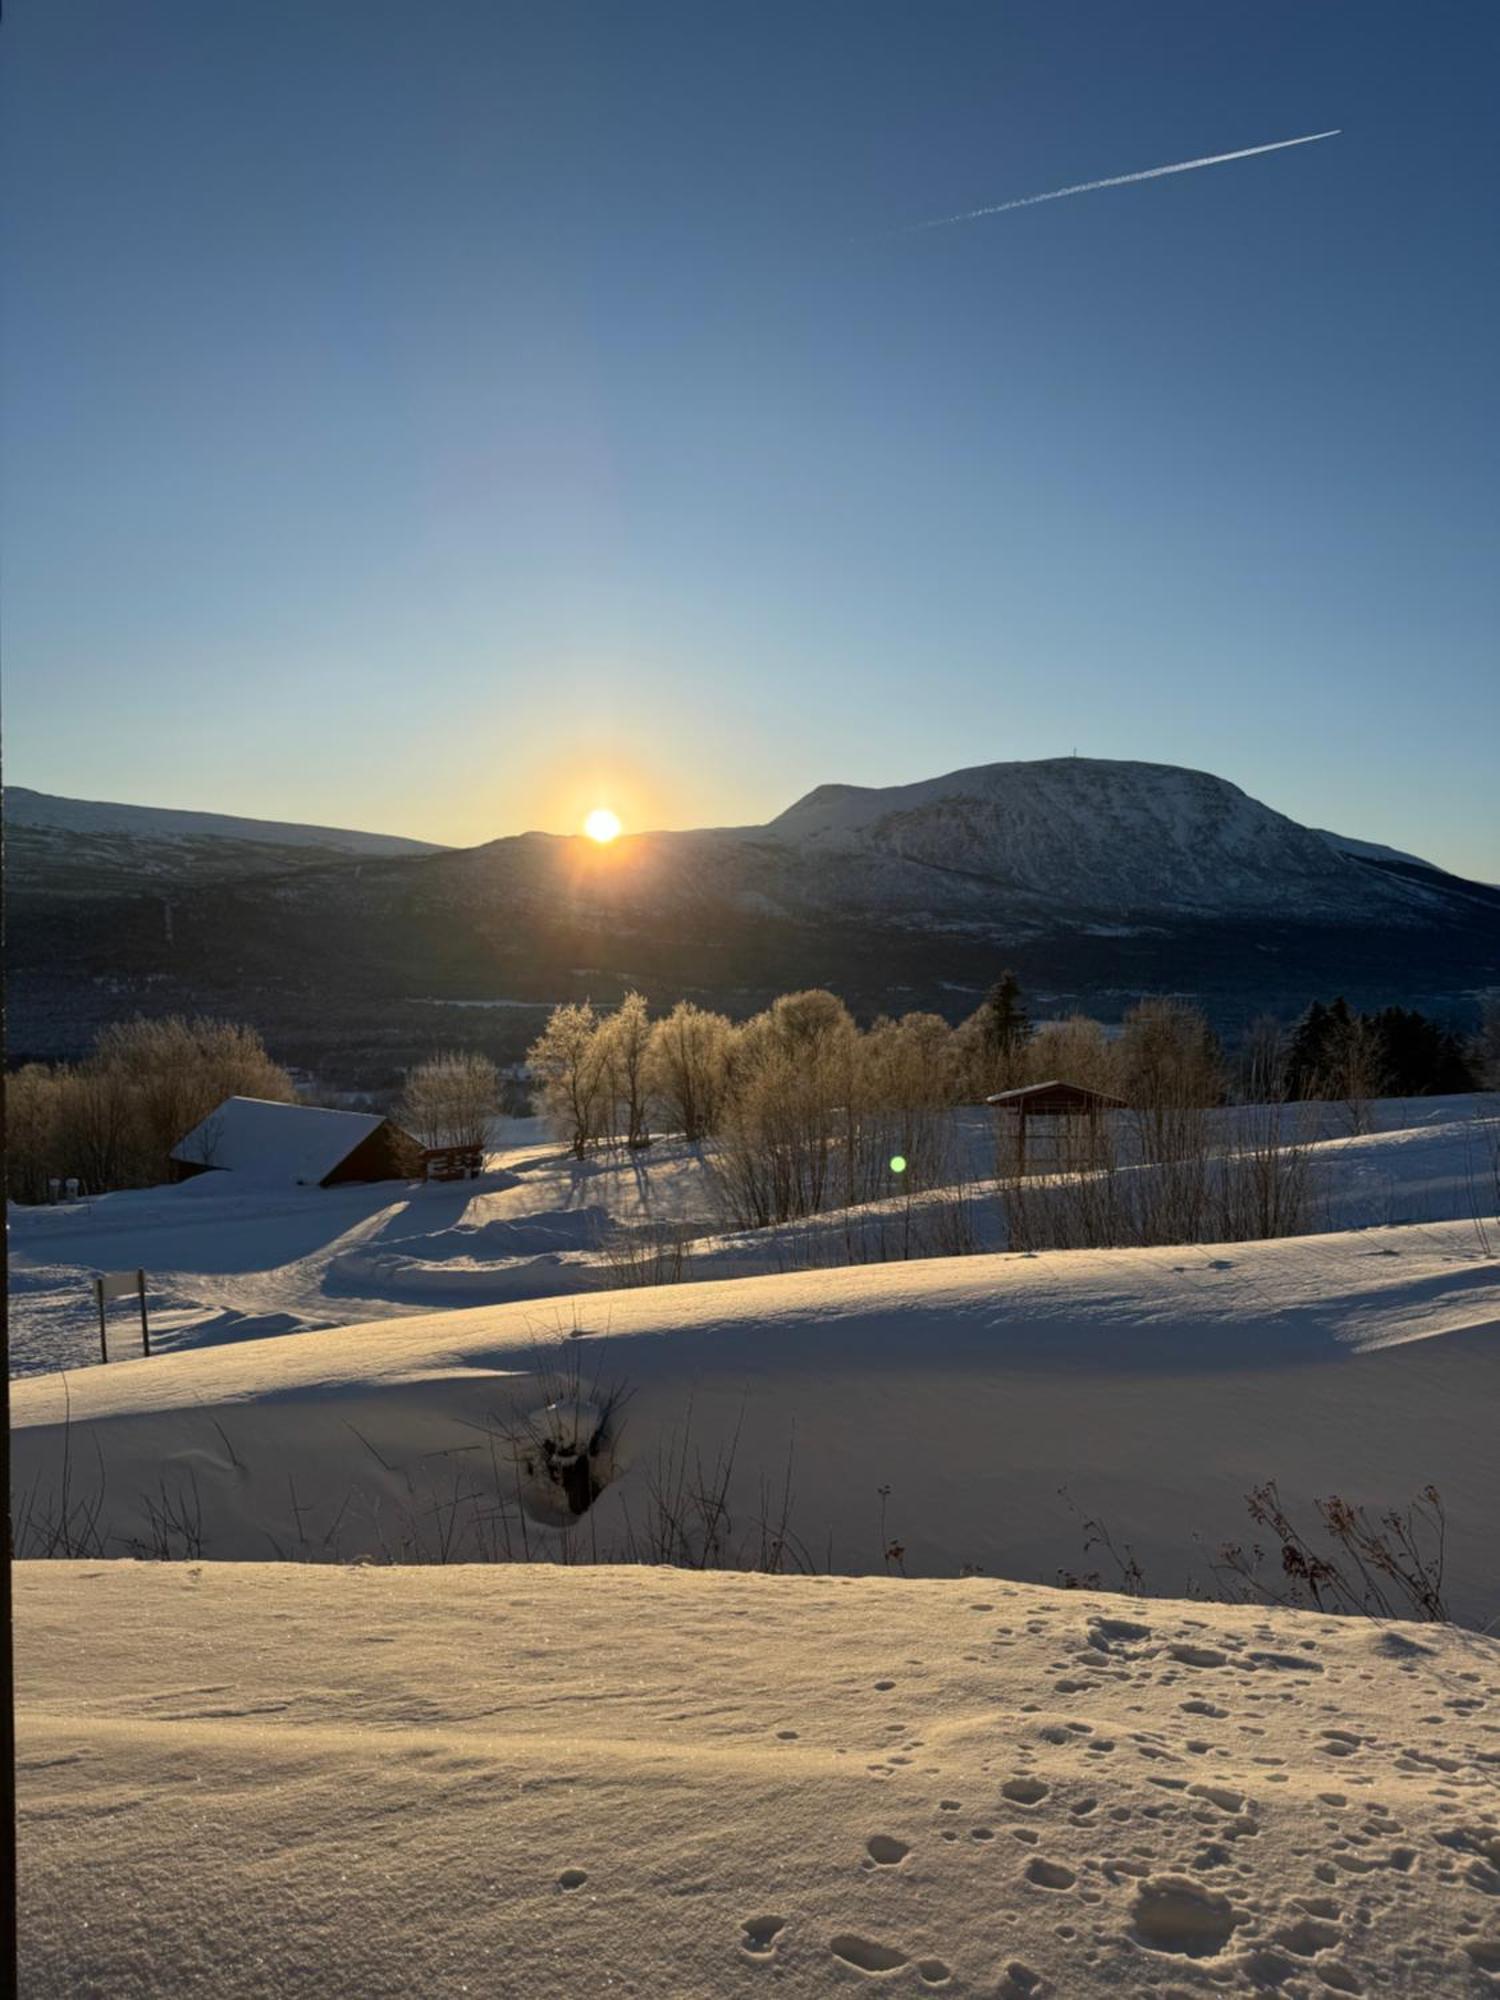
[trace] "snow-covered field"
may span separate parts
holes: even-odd
[[[21,1553],[154,1553],[238,1559],[646,1559],[950,1577],[970,1569],[1049,1583],[1066,1571],[1116,1582],[1133,1561],[1155,1595],[1223,1589],[1222,1544],[1256,1542],[1246,1496],[1272,1480],[1302,1526],[1329,1494],[1384,1510],[1437,1483],[1447,1512],[1445,1596],[1455,1616],[1479,1625],[1500,1612],[1493,1537],[1500,1492],[1492,1419],[1500,1384],[1500,1230],[1482,1211],[1491,1099],[1382,1107],[1381,1130],[1318,1145],[1322,1234],[1251,1243],[839,1263],[844,1217],[694,1243],[688,1283],[614,1290],[602,1242],[610,1226],[650,1219],[705,1229],[711,1205],[702,1161],[682,1146],[577,1165],[547,1143],[509,1149],[484,1182],[465,1186],[234,1192],[216,1178],[17,1218],[20,1333],[33,1359],[94,1349],[86,1256],[105,1268],[147,1264],[161,1354],[39,1373],[14,1385]],[[996,1241],[998,1204],[979,1197],[973,1208]],[[898,1242],[899,1201],[878,1218]]]
[[[1083,1515],[1102,1519],[1119,1548],[1130,1545],[1154,1593],[1212,1590],[1218,1544],[1253,1539],[1244,1496],[1267,1479],[1305,1520],[1318,1496],[1386,1507],[1436,1481],[1448,1510],[1447,1591],[1455,1616],[1479,1624],[1500,1610],[1493,1545],[1500,1486],[1493,1417],[1500,1391],[1500,1268],[1468,1223],[1450,1222],[1242,1245],[939,1259],[659,1288],[395,1319],[29,1378],[13,1388],[21,1551],[423,1560],[525,1555],[588,1561],[663,1553],[756,1565],[779,1540],[790,1563],[859,1573],[882,1569],[892,1541],[908,1574],[952,1577],[966,1569],[1042,1581],[1111,1564],[1084,1549]],[[545,1461],[547,1447],[593,1431],[613,1404],[593,1471],[602,1490],[575,1525]],[[64,1544],[46,1526],[72,1515]]]
[[[89,1366],[99,1358],[92,1280],[97,1270],[146,1270],[154,1345],[163,1350],[365,1322],[376,1318],[613,1288],[620,1280],[611,1244],[623,1230],[657,1231],[673,1246],[683,1236],[687,1273],[705,1279],[798,1269],[864,1259],[948,1251],[960,1230],[967,1246],[990,1251],[1005,1249],[1004,1222],[993,1193],[994,1132],[988,1113],[956,1113],[954,1161],[966,1184],[961,1219],[945,1192],[828,1214],[783,1229],[725,1235],[702,1157],[670,1138],[637,1155],[603,1154],[578,1163],[527,1119],[503,1121],[483,1180],[455,1186],[250,1187],[210,1173],[176,1187],[127,1192],[51,1208],[11,1209],[13,1372]],[[1287,1111],[1314,1142],[1311,1207],[1314,1226],[1326,1231],[1493,1216],[1500,1098],[1480,1095],[1376,1104],[1371,1133],[1353,1138],[1337,1106],[1303,1106]],[[115,1307],[114,1353],[139,1352],[139,1334],[127,1307]]]
[[[705,1164],[689,1148],[570,1163],[555,1144],[510,1131],[483,1181],[456,1188],[235,1190],[207,1175],[180,1187],[13,1215],[18,1335],[29,1373],[14,1385],[26,1992],[30,1995],[466,1994],[559,1999],[889,1990],[987,1999],[1494,1992],[1500,1986],[1500,1229],[1490,1179],[1495,1102],[1462,1098],[1377,1107],[1376,1130],[1315,1144],[1315,1233],[1269,1242],[1013,1254],[982,1188],[968,1205],[972,1255],[903,1259],[911,1218],[943,1202],[878,1204],[855,1220],[891,1261],[840,1262],[849,1218],[716,1236]],[[1351,1562],[1319,1529],[1316,1502],[1338,1494],[1376,1519],[1435,1484],[1446,1517],[1441,1596],[1454,1625],[1331,1616],[1220,1600],[1246,1584],[1223,1545],[1271,1543],[1264,1582],[1286,1584],[1270,1537],[1246,1497],[1265,1481],[1320,1553]],[[145,1265],[161,1353],[92,1366],[94,1270]],[[690,1235],[689,1283],[615,1289],[621,1226]],[[968,1120],[956,1152],[983,1177],[988,1128]]]
[[[1462,1996],[1494,1992],[1500,1973],[1500,1643],[1457,1630],[1204,1604],[1152,1603],[1003,1582],[689,1575],[657,1569],[409,1569],[84,1563],[19,1566],[23,1991],[32,1999],[281,1996],[683,2000],[874,1991],[1012,2000],[1217,1994]]]

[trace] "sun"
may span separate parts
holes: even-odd
[[[618,837],[622,830],[622,824],[618,816],[613,811],[601,807],[590,811],[583,822],[583,832],[598,844],[608,844]]]

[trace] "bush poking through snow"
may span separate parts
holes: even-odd
[[[1246,1502],[1253,1521],[1272,1535],[1279,1556],[1280,1582],[1262,1573],[1268,1551],[1262,1546],[1225,1545],[1220,1551],[1215,1574],[1232,1580],[1230,1597],[1389,1619],[1450,1622],[1443,1594],[1447,1523],[1442,1499],[1435,1485],[1426,1485],[1404,1510],[1391,1508],[1374,1515],[1336,1495],[1313,1503],[1331,1548],[1319,1550],[1289,1514],[1273,1480],[1253,1489]]]
[[[524,1517],[542,1526],[567,1529],[579,1522],[620,1469],[617,1460],[623,1411],[631,1393],[621,1384],[608,1385],[586,1370],[583,1329],[575,1311],[573,1325],[554,1343],[536,1345],[536,1373],[545,1399],[518,1423],[501,1433],[513,1465],[514,1497]]]
[[[548,1403],[527,1417],[512,1439],[520,1504],[530,1519],[543,1526],[566,1528],[579,1521],[614,1475],[610,1405],[586,1400],[567,1400]]]
[[[1059,1496],[1080,1520],[1085,1555],[1102,1550],[1114,1573],[1107,1581],[1100,1569],[1079,1574],[1068,1570],[1058,1571],[1056,1580],[1058,1587],[1069,1589],[1110,1590],[1123,1595],[1144,1597],[1146,1593],[1145,1573],[1130,1543],[1118,1547],[1106,1525],[1099,1517],[1083,1515],[1066,1487],[1058,1489]]]
[[[609,1290],[680,1283],[688,1276],[693,1233],[686,1225],[655,1221],[642,1227],[619,1226],[606,1235],[601,1246],[605,1267],[602,1283]]]

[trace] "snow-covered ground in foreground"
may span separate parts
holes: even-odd
[[[1244,1496],[1269,1479],[1305,1525],[1318,1496],[1387,1508],[1435,1481],[1448,1509],[1447,1596],[1455,1618],[1480,1625],[1500,1611],[1495,1552],[1500,1476],[1493,1412],[1500,1404],[1500,1266],[1469,1223],[1449,1222],[1248,1244],[949,1258],[646,1289],[386,1320],[30,1378],[13,1386],[20,1553],[165,1553],[246,1559],[653,1558],[665,1550],[755,1567],[779,1540],[791,1563],[849,1572],[879,1571],[892,1541],[908,1574],[953,1577],[966,1570],[1052,1582],[1062,1570],[1113,1573],[1108,1556],[1085,1551],[1082,1516],[1101,1518],[1119,1548],[1130,1545],[1154,1594],[1214,1589],[1218,1545],[1255,1540]],[[589,1443],[599,1495],[575,1523],[547,1466],[544,1439]],[[61,1545],[44,1525],[68,1513],[74,1528]]]
[[[603,1154],[574,1162],[557,1142],[535,1136],[535,1121],[505,1120],[483,1180],[463,1185],[255,1189],[209,1174],[179,1186],[120,1193],[76,1204],[11,1210],[13,1370],[18,1373],[89,1365],[99,1357],[92,1279],[97,1270],[146,1269],[155,1346],[200,1346],[465,1305],[536,1299],[610,1287],[618,1282],[608,1245],[618,1231],[654,1228],[691,1237],[685,1252],[690,1276],[719,1279],[848,1260],[851,1238],[860,1259],[950,1251],[961,1229],[966,1248],[1004,1249],[1003,1219],[992,1191],[994,1129],[987,1112],[956,1113],[954,1159],[968,1186],[961,1223],[945,1193],[829,1214],[784,1229],[723,1235],[709,1177],[699,1152],[668,1139],[635,1156]],[[1310,1220],[1321,1230],[1493,1216],[1500,1102],[1493,1094],[1377,1103],[1371,1133],[1353,1138],[1339,1106],[1290,1107],[1314,1145]],[[115,1307],[114,1352],[138,1351],[139,1335],[127,1307]]]
[[[880,1991],[1006,2000],[1075,2000],[1097,1995],[1481,1995],[1500,1985],[1500,1642],[1447,1628],[1065,1592],[987,1580],[792,1579],[638,1570],[330,1568],[26,1563],[18,1569],[23,1991],[34,2000],[65,1996],[514,1996],[550,2000],[605,1993],[663,2000]]]

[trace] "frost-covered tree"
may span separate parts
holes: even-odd
[[[1100,1022],[1078,1012],[1063,1019],[1039,1024],[1028,1046],[1024,1081],[1031,1082],[1062,1080],[1113,1095],[1121,1094],[1119,1039],[1110,1036]]]
[[[617,1011],[602,1023],[598,1031],[599,1054],[604,1066],[606,1087],[616,1132],[622,1125],[627,1145],[635,1150],[650,1145],[650,1109],[651,1081],[649,1054],[653,1034],[645,998],[638,992],[628,992]]]
[[[689,1001],[681,1001],[652,1030],[649,1058],[650,1085],[668,1125],[694,1144],[716,1131],[729,1085],[730,1052],[733,1030],[728,1018],[699,1008]]]
[[[574,1154],[579,1160],[602,1134],[609,1107],[607,1066],[600,1036],[600,1020],[588,1001],[561,1005],[554,1009],[542,1033],[528,1051],[527,1062],[539,1082],[544,1108],[562,1123]]]
[[[1132,1104],[1145,1109],[1172,1105],[1209,1106],[1221,1101],[1224,1085],[1221,1050],[1205,1016],[1196,1008],[1174,999],[1152,998],[1141,1001],[1126,1014],[1120,1037],[1120,1057],[1125,1094]]]
[[[499,1076],[495,1063],[480,1053],[455,1051],[436,1054],[408,1072],[398,1115],[403,1126],[428,1147],[483,1147],[488,1137],[489,1121],[498,1109],[500,1092]]]
[[[843,1002],[826,990],[814,989],[783,996],[736,1032],[730,1047],[730,1087],[713,1162],[728,1214],[742,1225],[757,1226],[817,1212],[831,1203],[838,1185],[836,1152],[842,1140],[846,1183],[848,1172],[847,1128],[857,1099],[857,1029]]]
[[[21,1118],[28,1156],[11,1163],[9,1185],[18,1194],[23,1184],[43,1199],[48,1179],[76,1177],[89,1191],[154,1184],[168,1178],[171,1149],[230,1095],[294,1101],[292,1078],[267,1052],[257,1031],[246,1025],[205,1018],[173,1017],[139,1018],[105,1028],[88,1057],[75,1066],[31,1066],[7,1085],[7,1103]]]

